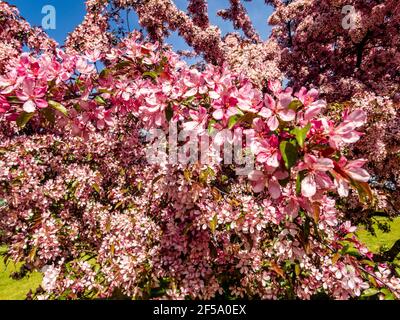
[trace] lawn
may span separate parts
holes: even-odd
[[[40,273],[38,272],[33,273],[26,277],[20,280],[13,280],[10,276],[10,274],[16,271],[20,268],[20,264],[15,265],[14,263],[10,262],[6,266],[3,261],[2,257],[0,257],[0,300],[21,300],[25,299],[27,292],[31,289],[35,289],[41,283],[42,277]],[[5,251],[5,247],[0,247],[0,253]]]
[[[362,242],[364,242],[371,251],[375,253],[379,252],[381,247],[384,246],[385,250],[389,249],[400,237],[400,217],[396,218],[392,221],[384,217],[375,217],[381,223],[387,222],[390,227],[390,232],[387,233],[379,230],[376,224],[374,224],[374,229],[376,233],[376,236],[373,235],[367,231],[361,225],[358,229],[357,234]]]
[[[42,276],[38,271],[23,279],[19,280],[14,280],[10,278],[10,274],[15,271],[21,266],[9,263],[6,267],[1,257],[0,258],[0,300],[21,300],[25,298],[27,292],[31,289],[35,289],[41,282]],[[390,233],[384,233],[375,226],[376,236],[371,235],[364,227],[360,226],[357,233],[362,242],[364,242],[373,253],[378,253],[381,247],[390,248],[398,238],[400,240],[400,216],[392,221],[382,217],[378,217],[377,220],[381,222],[381,223],[387,221],[390,226]],[[0,253],[5,250],[5,247],[0,247]]]

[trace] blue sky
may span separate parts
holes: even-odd
[[[45,14],[42,14],[42,8],[46,5],[51,5],[55,7],[56,11],[56,30],[46,30],[50,36],[62,44],[67,34],[73,30],[82,20],[85,12],[84,0],[8,0],[9,3],[16,6],[20,11],[23,17],[30,23],[37,26],[40,25]],[[251,2],[243,2],[257,30],[262,38],[266,39],[270,32],[270,28],[267,23],[267,17],[271,14],[272,10],[264,4],[264,0],[254,0]],[[224,34],[228,32],[234,31],[231,21],[225,21],[216,15],[217,10],[229,7],[229,0],[209,0],[209,11],[211,23],[219,26]],[[176,34],[172,34],[167,41],[177,50],[187,49],[185,42]],[[175,2],[180,9],[186,10],[187,0],[175,0]],[[133,12],[130,17],[131,26],[139,28],[136,15]]]

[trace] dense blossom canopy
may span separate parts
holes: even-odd
[[[16,9],[2,2],[0,40],[0,231],[8,247],[7,258],[25,263],[27,269],[43,270],[43,287],[35,293],[37,298],[96,298],[109,297],[207,299],[220,296],[269,299],[294,298],[309,299],[320,294],[339,299],[379,294],[380,298],[400,298],[400,278],[390,261],[379,260],[358,239],[346,211],[337,206],[348,197],[355,207],[365,209],[385,205],[368,185],[372,175],[365,169],[369,149],[352,149],[351,145],[375,139],[368,130],[382,129],[380,159],[373,159],[378,167],[388,158],[389,136],[399,137],[398,109],[393,95],[379,96],[382,92],[374,87],[368,92],[355,91],[337,98],[338,83],[330,80],[322,83],[316,75],[293,74],[294,68],[308,68],[313,63],[305,48],[286,48],[283,28],[298,16],[299,7],[305,8],[314,1],[273,2],[277,8],[270,20],[278,26],[270,39],[263,42],[256,33],[241,1],[230,1],[231,7],[218,13],[233,22],[235,27],[243,30],[243,37],[234,33],[222,37],[219,29],[209,24],[206,1],[189,1],[188,13],[178,10],[172,0],[127,1],[88,0],[85,20],[69,36],[63,49],[21,19]],[[214,143],[206,148],[208,161],[187,164],[164,161],[150,164],[146,156],[152,142],[145,136],[154,129],[161,129],[169,135],[171,124],[207,139],[215,132]],[[244,146],[243,152],[254,155],[256,166],[245,175],[239,175],[213,147],[236,144]],[[162,41],[170,30],[175,30],[206,60],[202,66],[189,66]],[[122,10],[135,10],[147,32],[146,36],[136,31],[118,35],[111,29],[110,19]],[[360,77],[355,71],[350,76],[367,86],[379,81]],[[368,117],[380,106],[384,109],[383,120]],[[40,35],[40,48],[30,43],[31,35]],[[325,15],[322,1],[321,8],[314,4],[310,9]],[[294,88],[281,86],[285,75]],[[393,160],[391,167],[398,171],[398,161]],[[246,141],[238,140],[241,133],[250,138]],[[21,52],[26,43],[32,50]],[[338,72],[337,77],[345,79],[346,74]],[[336,89],[327,91],[329,83]],[[100,61],[104,68],[96,70]],[[298,41],[291,37],[291,46]],[[298,51],[296,58],[287,58]],[[182,140],[180,148],[189,142]]]

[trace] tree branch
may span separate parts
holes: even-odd
[[[363,38],[360,43],[358,43],[356,48],[357,52],[357,56],[356,67],[358,69],[361,67],[363,55],[364,48],[368,40],[368,39],[372,33],[369,29]]]

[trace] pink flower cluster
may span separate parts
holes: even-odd
[[[23,50],[24,45],[28,47],[28,48],[37,52],[44,51],[52,51],[56,48],[57,44],[54,40],[50,39],[44,31],[39,28],[32,27],[20,16],[17,8],[1,0],[0,7],[0,20],[2,24],[0,31],[0,71],[4,71],[10,60],[19,56],[19,55]]]
[[[8,249],[7,256],[44,272],[43,290],[38,290],[35,298],[102,298],[127,296],[133,298],[207,299],[216,297],[277,299],[294,298],[309,299],[322,293],[338,300],[357,297],[373,290],[383,298],[390,296],[400,298],[399,278],[389,265],[375,263],[373,254],[354,236],[355,228],[336,205],[339,198],[348,196],[352,189],[366,205],[374,199],[368,183],[371,175],[364,169],[365,159],[348,159],[345,148],[361,139],[360,129],[367,120],[366,113],[358,108],[346,109],[336,118],[326,114],[327,104],[316,89],[282,87],[281,81],[271,81],[263,88],[263,79],[248,77],[225,59],[219,32],[199,17],[195,23],[169,0],[135,2],[119,0],[112,3],[123,8],[133,6],[153,38],[161,39],[167,32],[165,21],[169,22],[168,28],[176,30],[210,61],[221,62],[219,66],[207,64],[201,69],[190,67],[161,42],[143,42],[141,33],[133,32],[113,46],[105,32],[108,16],[99,20],[94,19],[107,11],[107,1],[87,1],[89,12],[83,25],[69,37],[67,50],[49,50],[41,54],[29,53],[17,54],[0,73],[0,231]],[[214,130],[244,130],[252,139],[244,151],[255,155],[255,168],[246,176],[238,176],[231,165],[224,164],[222,156],[208,166],[199,161],[190,165],[147,162],[146,152],[149,142],[142,138],[152,129],[167,129],[170,122],[176,122],[178,127],[203,135]],[[237,56],[251,47],[246,58],[249,63],[253,60],[252,52],[265,45],[247,43],[245,48],[231,47]],[[83,35],[84,25],[90,25],[100,36],[94,46],[90,45],[91,35]],[[238,1],[232,1],[231,13],[244,19]],[[226,134],[218,135],[220,145],[234,143]],[[98,72],[94,66],[99,60],[106,66]],[[261,53],[256,60],[259,65],[265,57]]]

